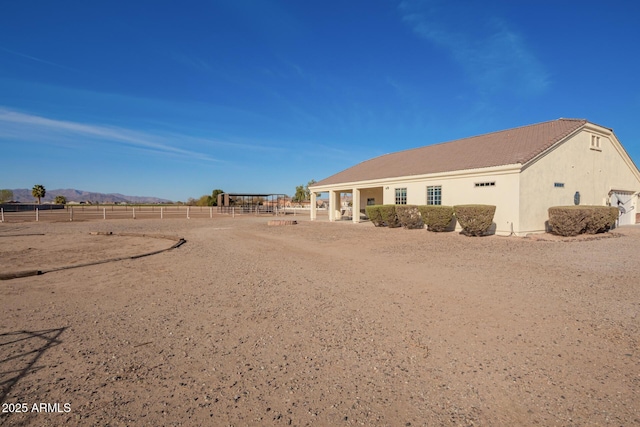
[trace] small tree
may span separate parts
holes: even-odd
[[[311,194],[309,188],[311,186],[317,182],[313,179],[309,181],[305,187],[305,200],[310,200],[311,196]]]
[[[4,203],[12,200],[13,198],[13,191],[8,189],[4,189],[0,190],[0,203]]]
[[[211,206],[217,206],[218,199],[218,195],[224,193],[224,191],[220,189],[214,189],[212,193],[212,202]]]
[[[305,186],[301,185],[297,186],[296,185],[296,190],[295,194],[292,198],[292,201],[295,202],[299,203],[304,201],[305,199],[306,201],[307,190],[305,190]]]
[[[32,193],[33,197],[38,199],[38,204],[41,204],[41,198],[45,197],[46,193],[46,189],[43,185],[37,184],[32,189]]]
[[[207,195],[203,195],[196,201],[196,205],[199,206],[212,206],[211,204],[212,200],[212,196]]]
[[[296,190],[295,194],[292,198],[293,202],[301,203],[301,202],[310,200],[311,193],[309,187],[316,183],[316,181],[312,179],[306,185],[302,185],[296,186]]]
[[[66,205],[67,201],[66,197],[62,195],[59,195],[55,197],[55,204],[59,204]]]

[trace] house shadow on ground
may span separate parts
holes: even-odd
[[[45,367],[36,365],[40,358],[46,351],[62,342],[59,339],[60,335],[65,331],[66,327],[61,328],[36,331],[21,331],[9,332],[0,334],[0,402],[4,402],[11,392],[14,386],[22,379],[31,373]]]

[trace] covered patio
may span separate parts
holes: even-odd
[[[352,222],[357,223],[366,220],[365,207],[368,205],[383,204],[383,187],[379,186],[369,187],[321,186],[316,187],[310,187],[311,193],[311,203],[310,220],[317,220],[316,202],[319,193],[328,193],[329,202],[328,213],[328,218],[330,222],[339,221],[350,217]]]

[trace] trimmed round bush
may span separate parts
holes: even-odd
[[[492,224],[496,208],[496,206],[490,205],[458,205],[453,207],[455,216],[463,229],[463,234],[470,236],[482,236],[488,231]]]
[[[609,231],[614,225],[619,216],[619,210],[617,207],[607,206],[592,206],[592,210],[585,232],[589,234],[595,234]]]
[[[449,206],[435,205],[422,205],[418,207],[423,221],[429,231],[439,232],[446,231],[453,219],[454,211],[453,207]]]
[[[612,228],[620,213],[616,207],[604,206],[586,206],[579,205],[575,206],[559,206],[548,208],[549,218],[549,224],[552,233],[563,236],[574,236],[584,233],[593,234],[605,232]]]
[[[402,227],[409,229],[419,229],[424,228],[424,223],[418,207],[414,205],[397,205],[395,208],[397,217]]]
[[[381,211],[380,209],[382,205],[372,205],[365,207],[365,211],[367,216],[376,227],[386,226],[382,217]]]
[[[399,227],[400,225],[396,213],[396,205],[380,205],[380,211],[383,222],[389,227],[392,228]]]
[[[582,206],[560,206],[556,207],[552,207],[548,209],[549,221],[549,226],[553,234],[564,236],[575,236],[582,233],[586,230],[586,226],[588,213],[586,209]]]

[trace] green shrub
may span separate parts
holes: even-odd
[[[396,205],[396,214],[398,219],[400,223],[404,228],[411,229],[419,229],[424,228],[424,223],[418,207],[414,205]]]
[[[365,207],[366,215],[376,227],[386,226],[383,220],[381,212],[381,205],[372,205]]]
[[[400,226],[396,213],[396,205],[380,205],[380,211],[382,219],[386,226],[393,228]]]
[[[418,207],[423,221],[429,231],[440,232],[445,231],[449,226],[453,220],[454,210],[452,206],[432,205],[423,205]]]
[[[605,232],[612,228],[618,216],[619,212],[616,207],[602,206],[559,206],[548,208],[549,218],[549,224],[552,233],[563,236],[574,236],[584,233],[593,234]]]
[[[492,205],[459,205],[453,207],[455,215],[463,230],[463,234],[471,236],[481,236],[485,234],[492,225],[493,219],[495,213],[496,207]]]
[[[605,232],[611,229],[614,225],[619,216],[619,210],[617,207],[605,206],[593,206],[592,212],[585,231],[589,234],[595,234]]]
[[[586,209],[582,206],[566,206],[564,207],[552,207],[548,209],[550,231],[554,234],[565,236],[575,236],[582,233],[586,230],[586,226],[588,213]]]

